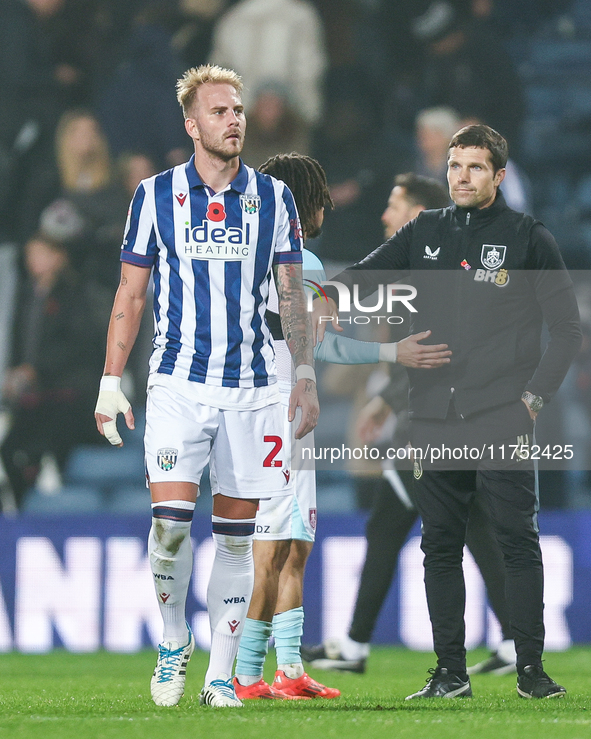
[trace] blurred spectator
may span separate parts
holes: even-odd
[[[418,216],[424,209],[435,209],[447,207],[450,203],[447,186],[443,187],[439,182],[433,179],[428,179],[415,173],[411,172],[397,175],[385,209],[381,219],[384,230],[384,241],[390,238],[407,223]]]
[[[418,174],[435,179],[447,187],[447,163],[449,144],[452,137],[461,127],[461,120],[458,114],[451,108],[443,106],[423,110],[417,115],[416,124],[417,159],[412,169]]]
[[[10,412],[11,420],[10,429],[0,448],[0,454],[18,506],[21,502],[25,492],[36,480],[42,455],[49,452],[54,455],[60,470],[64,467],[69,451],[77,444],[96,441],[97,437],[92,414],[96,379],[100,374],[104,340],[96,326],[84,284],[71,268],[67,251],[63,244],[38,233],[25,245],[26,276],[20,288],[18,303],[19,309],[15,317],[11,368],[7,371],[3,388],[3,399]]]
[[[68,192],[91,191],[103,188],[109,183],[111,176],[111,166],[107,142],[93,114],[88,111],[74,110],[64,114],[60,121],[56,137],[56,152],[62,187]]]
[[[318,13],[313,5],[306,0],[241,0],[219,20],[215,29],[211,59],[213,63],[232,68],[242,76],[245,87],[242,95],[247,116],[255,106],[255,92],[270,81],[279,82],[286,86],[294,106],[302,117],[310,124],[318,122],[322,109],[321,88],[322,76],[326,66],[326,57],[322,24]]]
[[[279,153],[297,152],[301,154],[310,154],[310,133],[309,126],[290,105],[287,89],[279,83],[269,83],[261,88],[256,95],[254,105],[248,118],[248,135],[242,153],[242,158],[248,165],[257,168],[271,157]]]
[[[165,25],[171,10],[168,3],[150,2],[134,19],[130,37],[126,45],[122,61],[102,93],[97,106],[98,114],[113,156],[117,157],[126,152],[140,150],[149,156],[159,170],[179,164],[188,159],[188,153],[182,115],[175,96],[176,81],[184,71],[180,60],[172,48],[172,31]]]
[[[427,107],[445,105],[454,108],[463,117],[475,117],[484,121],[504,136],[515,153],[519,145],[525,105],[522,85],[512,60],[503,45],[502,39],[498,38],[491,24],[484,20],[461,14],[452,3],[445,0],[435,0],[422,15],[416,17],[412,23],[412,29],[415,37],[424,44],[426,54],[422,80],[422,93]]]
[[[105,137],[94,115],[85,110],[74,110],[63,114],[56,133],[56,153],[58,176],[58,190],[73,206],[82,223],[79,232],[70,234],[70,241],[77,241],[78,249],[72,253],[74,265],[86,277],[113,289],[117,286],[119,267],[118,258],[129,199],[118,181]],[[61,234],[51,232],[50,235],[60,238]]]

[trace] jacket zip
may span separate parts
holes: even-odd
[[[458,347],[461,334],[460,328],[461,320],[461,308],[462,302],[460,293],[462,289],[461,275],[458,281],[458,289],[456,293],[457,298],[456,303],[456,336],[458,340]],[[461,238],[462,250],[463,258],[466,258],[467,249],[470,239],[469,232],[468,234],[462,233]],[[468,229],[470,225],[471,212],[467,210],[465,222],[465,225]],[[450,399],[453,400],[455,391],[454,386],[451,389]],[[463,419],[463,414],[459,413],[456,408],[456,413],[458,413],[459,417]]]

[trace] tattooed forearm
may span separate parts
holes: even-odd
[[[126,346],[123,342],[119,341],[118,340],[117,345],[122,351],[126,351]]]
[[[121,285],[127,285],[128,280],[126,276],[124,275],[121,276],[121,282],[120,280]]]
[[[276,265],[275,274],[279,300],[279,312],[284,335],[296,367],[302,364],[313,365],[313,344],[311,322],[307,310],[305,293],[303,289],[301,265],[291,264]]]
[[[125,314],[122,312],[120,313],[119,313],[115,316],[116,320],[119,320],[123,318]]]

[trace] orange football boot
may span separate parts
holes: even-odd
[[[248,686],[242,686],[235,676],[233,682],[239,700],[261,699],[289,700],[291,698],[272,687],[261,678],[259,681]]]
[[[280,692],[292,698],[300,697],[305,698],[318,698],[331,699],[341,696],[340,690],[327,687],[314,680],[306,673],[295,679],[288,678],[283,671],[277,670],[272,686],[275,691]]]

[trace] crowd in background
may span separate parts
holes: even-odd
[[[570,17],[574,0],[182,0],[3,0],[0,6],[0,360],[5,418],[1,456],[18,501],[36,480],[44,453],[51,452],[61,470],[75,444],[100,442],[92,427],[92,409],[104,351],[104,334],[119,272],[118,254],[129,201],[140,180],[186,160],[192,152],[175,95],[175,81],[186,68],[211,61],[234,69],[243,76],[248,125],[243,159],[255,168],[275,153],[294,151],[315,156],[326,171],[335,207],[326,217],[322,236],[311,246],[328,266],[357,261],[383,241],[382,216],[395,175],[409,170],[445,182],[447,142],[464,123],[478,121],[491,125],[508,139],[511,158],[503,191],[511,207],[544,217],[539,172],[531,165],[526,82],[517,57],[527,39],[549,32],[574,39],[577,25]],[[588,339],[567,384],[567,399],[588,418],[591,369]],[[561,243],[568,267],[580,271],[591,266],[591,243],[574,236]],[[589,294],[582,280],[581,291],[584,325],[589,326]],[[550,504],[569,504],[561,478]],[[582,420],[581,443],[589,445],[588,421]],[[145,378],[135,375],[137,394]]]

